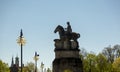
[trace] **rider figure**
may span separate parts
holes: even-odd
[[[68,24],[67,29],[67,34],[71,34],[72,32],[71,26],[69,22],[67,22],[67,26]]]
[[[69,22],[67,22],[67,26],[66,31],[65,33],[67,38],[66,39],[70,40],[72,37],[71,38],[72,34],[71,36],[72,32],[71,26]]]

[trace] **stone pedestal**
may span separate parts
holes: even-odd
[[[83,72],[83,68],[81,58],[80,60],[79,51],[81,50],[77,49],[59,49],[55,48],[55,58],[53,62],[53,72],[68,72],[66,71],[71,72]]]
[[[53,72],[67,72],[65,71],[74,72],[83,72],[82,69],[82,62],[80,58],[61,58],[59,59],[55,59],[53,62]]]

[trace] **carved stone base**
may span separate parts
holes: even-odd
[[[66,71],[71,72],[83,72],[83,67],[82,69],[83,65],[82,67],[82,62],[80,58],[58,58],[60,59],[55,59],[53,62],[53,72],[68,72]]]
[[[78,42],[76,41],[70,40],[72,41],[67,40],[63,41],[65,40],[55,39],[54,42],[55,40],[55,44],[54,44],[56,48],[61,49],[59,48],[66,49],[74,49],[79,47]]]
[[[80,50],[78,48],[74,49],[71,49],[67,48],[69,49],[59,48],[61,49],[55,48],[55,58],[53,62],[53,72],[83,72],[83,67],[82,69],[83,65],[82,67],[82,62],[80,58],[79,53]]]
[[[79,58],[79,51],[81,50],[77,49],[66,49],[60,48],[62,49],[55,48],[55,58],[67,58],[71,57],[75,58]]]

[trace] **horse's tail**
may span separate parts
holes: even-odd
[[[78,38],[81,36],[79,35],[81,34],[77,33]]]

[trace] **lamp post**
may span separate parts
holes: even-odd
[[[35,61],[35,72],[37,72],[37,61],[39,58],[38,59],[39,55],[39,53],[38,55],[36,51],[35,53],[34,59]]]
[[[44,65],[42,61],[41,63],[41,68],[42,72],[43,72]]]
[[[26,42],[23,36],[22,28],[20,34],[20,35],[17,40],[17,43],[20,45],[21,49],[21,72],[22,72],[23,68],[23,44],[24,46]]]

